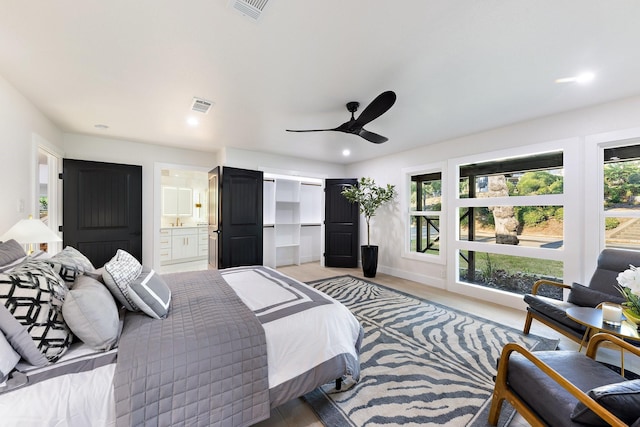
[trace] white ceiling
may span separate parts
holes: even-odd
[[[342,163],[355,162],[533,118],[640,94],[640,1],[634,0],[328,0],[314,1],[271,0],[258,22],[240,15],[224,0],[84,0],[28,1],[0,0],[0,73],[65,132],[89,134],[209,151],[228,146]],[[360,101],[361,109],[385,89],[397,92],[397,102],[388,112],[364,128],[388,137],[390,141],[376,146],[355,135],[334,132],[288,133],[284,129],[333,128],[350,119],[345,102]],[[556,78],[571,76],[588,69],[597,74],[591,85],[553,83]],[[189,112],[194,95],[216,102],[208,115]],[[190,114],[200,117],[200,125],[192,129],[185,122]],[[353,153],[346,159],[340,153],[345,147]],[[107,130],[95,129],[95,124],[109,125]]]

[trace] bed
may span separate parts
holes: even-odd
[[[347,376],[358,382],[360,373],[358,356],[362,339],[362,327],[346,307],[325,294],[263,265],[153,276],[162,282],[170,296],[163,317],[161,292],[156,292],[156,301],[140,299],[131,285],[124,305],[139,309],[119,309],[117,318],[118,340],[99,350],[76,338],[61,355],[38,367],[26,363],[23,357],[0,388],[0,418],[3,426],[170,425],[199,425],[242,426],[254,424],[269,417],[270,409],[323,385]],[[87,265],[83,273],[56,270],[61,277],[67,275],[71,296],[80,278],[86,279],[95,269]],[[10,271],[0,273],[0,290],[3,279]],[[123,296],[112,292],[115,302]],[[153,282],[146,282],[147,288],[153,288]],[[145,276],[145,272],[141,270],[135,276]]]

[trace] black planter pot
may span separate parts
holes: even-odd
[[[362,267],[364,276],[370,278],[375,277],[377,269],[378,259],[378,246],[370,245],[362,245],[361,248],[361,253]]]

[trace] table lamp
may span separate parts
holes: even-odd
[[[27,253],[32,254],[34,250],[32,245],[41,243],[58,242],[63,240],[57,235],[40,220],[38,219],[33,219],[31,214],[28,219],[22,219],[7,231],[4,235],[0,237],[0,241],[6,241],[12,239],[16,240],[18,243],[29,246]]]

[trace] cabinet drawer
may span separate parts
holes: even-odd
[[[171,247],[171,238],[169,237],[161,237],[160,240],[160,249],[170,249]]]
[[[169,229],[161,229],[160,232],[160,237],[163,238],[170,238],[171,234],[171,230]]]
[[[166,261],[171,260],[171,251],[166,249],[160,251],[160,261]]]
[[[200,245],[199,248],[199,256],[207,256],[208,254],[208,246],[206,245]]]
[[[204,245],[207,246],[208,244],[208,234],[199,234],[198,237],[198,241],[200,245]]]
[[[197,235],[198,231],[194,228],[181,228],[177,227],[171,230],[172,236],[180,236],[193,235]]]

